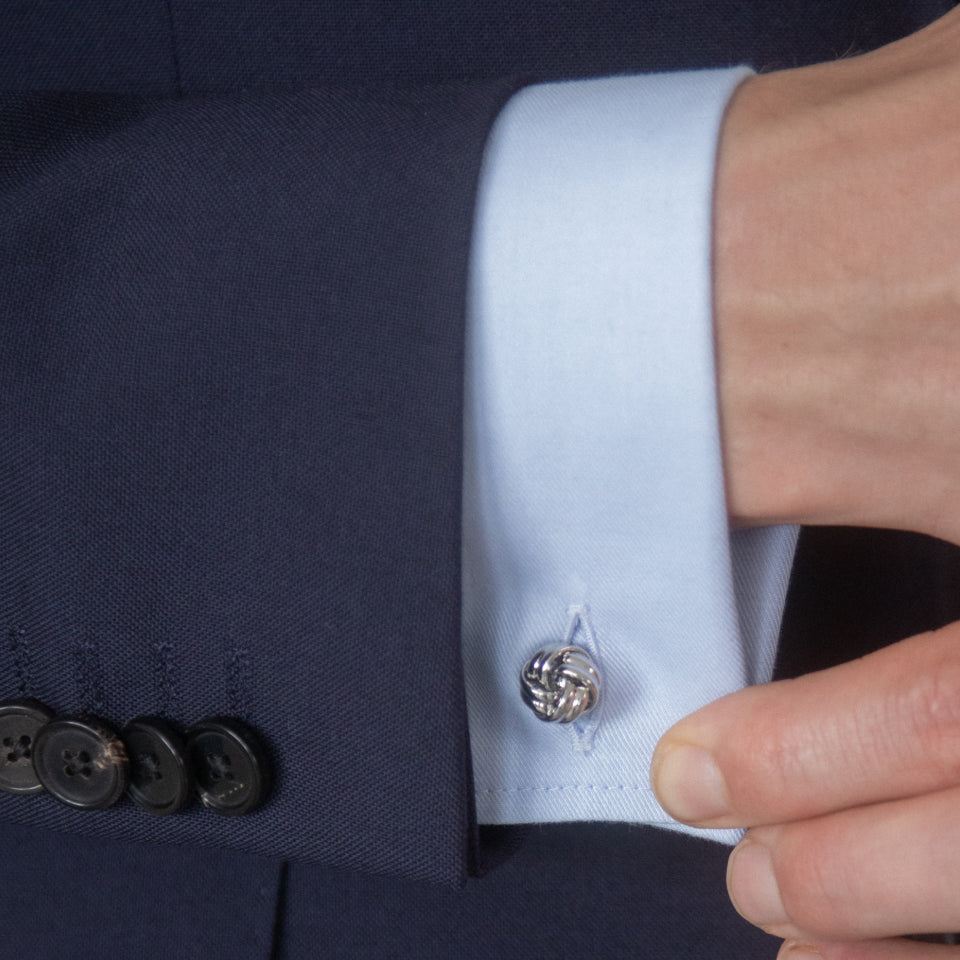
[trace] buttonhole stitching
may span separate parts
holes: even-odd
[[[31,650],[26,628],[21,625],[10,628],[8,632],[8,645],[14,678],[14,685],[18,695],[22,697],[28,696],[32,687]]]
[[[589,753],[592,749],[595,736],[600,723],[607,680],[600,655],[599,646],[590,618],[589,606],[585,604],[568,605],[567,613],[569,618],[563,645],[575,645],[587,650],[593,659],[600,675],[601,693],[599,701],[592,711],[582,718],[569,725],[569,731],[575,750],[581,753]]]

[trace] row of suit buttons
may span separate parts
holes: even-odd
[[[190,727],[182,734],[164,719],[146,716],[132,720],[118,734],[99,719],[88,717],[56,717],[48,707],[32,699],[0,701],[0,791],[24,796],[48,791],[55,799],[78,810],[103,810],[115,804],[125,793],[139,806],[156,815],[169,815],[183,808],[196,793],[207,808],[224,815],[241,815],[250,812],[262,802],[271,787],[268,759],[253,730],[231,718],[208,718]]]

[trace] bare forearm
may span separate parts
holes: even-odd
[[[730,513],[741,522],[845,523],[911,529],[960,540],[960,523],[951,516],[960,491],[960,258],[960,167],[955,162],[960,123],[960,21],[952,15],[904,41],[860,58],[753,78],[742,86],[728,112],[719,160],[715,220],[715,294],[720,392]]]

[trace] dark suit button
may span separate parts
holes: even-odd
[[[187,767],[184,741],[178,733],[162,719],[149,717],[132,720],[123,729],[122,736],[130,763],[130,775],[129,796],[139,805],[150,812],[159,815],[173,814],[187,802],[192,792],[192,780]]]
[[[56,799],[76,809],[99,810],[108,808],[122,796],[128,782],[128,761],[123,742],[105,723],[93,718],[68,718],[56,718],[40,730],[36,738],[34,764],[41,783]]]
[[[187,731],[187,746],[188,764],[192,773],[201,799],[205,806],[222,815],[241,815],[250,812],[263,800],[269,791],[270,777],[266,755],[253,731],[235,719],[213,718],[198,722]]]
[[[22,699],[0,703],[0,791],[15,794],[30,794],[42,792],[44,788],[37,776],[34,766],[35,739],[38,732],[53,716],[52,711],[36,700]]]

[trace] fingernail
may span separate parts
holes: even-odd
[[[757,926],[768,928],[788,923],[789,919],[784,909],[773,869],[770,853],[766,846],[756,841],[748,839],[741,842],[731,855],[728,868],[727,883],[730,897],[735,907],[744,918]]]
[[[788,941],[783,944],[776,960],[822,960],[821,954],[814,946],[796,941]]]
[[[694,823],[716,819],[725,815],[729,808],[723,776],[710,753],[702,748],[690,745],[679,745],[668,748],[653,770],[653,785],[660,803],[668,813],[678,820]]]

